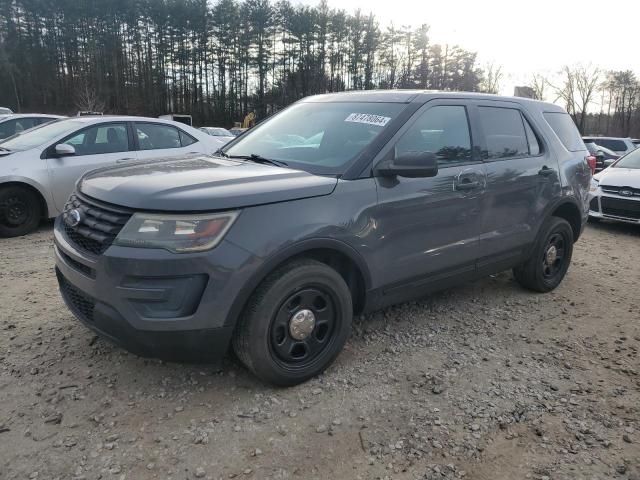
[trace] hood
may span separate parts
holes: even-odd
[[[605,185],[623,187],[623,186],[636,188],[640,188],[640,169],[634,169],[610,167],[593,176],[594,178],[599,181],[601,185]]]
[[[337,182],[336,178],[313,175],[303,171],[223,158],[203,156],[182,159],[160,160],[134,163],[124,166],[100,169],[89,172],[79,182],[79,190],[87,196],[113,204],[143,210],[174,211],[206,211],[230,209],[332,194]]]

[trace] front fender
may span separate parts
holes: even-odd
[[[16,175],[4,175],[0,177],[0,187],[8,183],[17,184],[25,184],[35,189],[41,196],[44,200],[47,208],[47,217],[52,218],[58,215],[59,213],[55,207],[51,193],[48,188],[40,182],[37,181],[32,178]]]
[[[357,265],[362,275],[364,282],[365,291],[369,291],[371,284],[371,278],[369,269],[365,261],[362,257],[353,247],[342,241],[332,238],[317,238],[302,240],[281,249],[275,252],[265,259],[255,271],[249,280],[240,291],[235,299],[227,319],[227,324],[234,325],[241,312],[251,295],[261,282],[276,268],[288,260],[306,252],[319,249],[323,249],[334,250],[346,256]]]

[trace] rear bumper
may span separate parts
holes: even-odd
[[[200,361],[215,362],[221,359],[227,351],[235,323],[230,314],[234,300],[260,263],[252,254],[228,242],[222,242],[215,250],[198,254],[175,254],[162,250],[110,246],[103,255],[92,255],[74,246],[66,236],[60,217],[54,227],[56,271],[62,297],[70,309],[81,322],[101,336],[138,355],[177,361]]]

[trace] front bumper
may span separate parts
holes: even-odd
[[[219,361],[227,351],[235,323],[230,314],[234,300],[260,263],[258,257],[225,240],[212,251],[195,254],[174,254],[164,250],[111,246],[101,255],[93,255],[75,246],[66,235],[61,217],[56,220],[54,231],[56,271],[62,297],[74,315],[93,331],[128,350],[139,355],[178,361]]]
[[[594,218],[605,219],[634,224],[640,224],[640,197],[626,197],[619,195],[606,193],[599,188],[594,193],[589,194],[589,216]]]

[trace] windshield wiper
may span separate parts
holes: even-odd
[[[288,163],[278,160],[265,158],[257,154],[252,154],[248,155],[233,155],[231,156],[227,155],[227,158],[236,159],[242,159],[252,161],[256,163],[264,164],[268,164],[276,166],[284,167],[288,167]]]
[[[0,146],[0,151],[3,151],[10,152],[11,150],[4,147]]]
[[[218,150],[214,152],[214,155],[218,155],[223,157],[225,158],[229,158],[229,155],[222,151],[222,149],[218,149]]]

